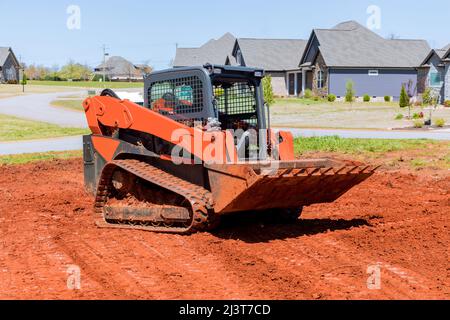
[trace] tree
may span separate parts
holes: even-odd
[[[25,73],[28,79],[33,80],[43,80],[47,77],[50,72],[50,70],[44,66],[40,65],[37,66],[33,64],[25,68]]]
[[[272,84],[272,77],[270,76],[265,76],[262,81],[263,81],[263,85],[264,97],[265,103],[266,103],[270,106],[274,104],[275,102],[273,89]]]
[[[354,82],[352,80],[348,80],[346,84],[346,94],[345,98],[346,102],[353,102],[355,94],[354,86]]]
[[[411,118],[410,101],[410,99],[408,95],[406,90],[405,85],[402,85],[402,87],[400,95],[399,106],[402,108],[408,107],[409,109],[409,118]]]
[[[91,69],[87,66],[77,63],[73,61],[69,61],[65,66],[63,66],[59,72],[59,77],[66,80],[89,80],[92,74],[92,73]]]

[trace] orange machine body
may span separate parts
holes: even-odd
[[[190,127],[169,118],[159,113],[136,104],[127,100],[121,100],[104,96],[89,97],[83,103],[89,127],[93,134],[92,138],[95,148],[103,157],[107,161],[111,161],[119,144],[118,140],[110,139],[111,131],[122,129],[132,130],[154,136],[178,146],[205,163],[234,163],[238,162],[237,152],[232,134],[227,131],[218,131],[208,132],[201,127]],[[293,141],[292,134],[288,132],[280,132],[277,136],[272,132],[272,145],[277,146],[279,160],[285,161],[294,159]],[[165,154],[166,159],[172,155]]]

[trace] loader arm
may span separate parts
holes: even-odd
[[[83,103],[88,124],[94,136],[108,136],[109,130],[128,129],[149,134],[176,145],[180,146],[188,152],[204,162],[219,162],[224,159],[228,163],[233,163],[237,161],[237,155],[232,135],[228,132],[205,132],[203,128],[195,127],[189,127],[151,110],[145,108],[127,100],[119,100],[115,98],[104,96],[98,96],[85,99]]]

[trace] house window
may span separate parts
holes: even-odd
[[[442,84],[442,78],[441,74],[438,70],[434,69],[433,68],[430,72],[429,78],[430,86],[433,87],[440,87]]]
[[[324,72],[321,70],[319,70],[317,76],[317,87],[318,89],[322,89],[324,86]]]
[[[377,76],[379,75],[379,71],[377,70],[369,70],[368,73],[369,76]]]

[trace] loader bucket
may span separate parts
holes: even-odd
[[[314,204],[334,202],[352,188],[364,181],[374,174],[377,167],[369,166],[354,162],[345,162],[328,159],[319,159],[315,160],[292,161],[288,162],[251,163],[228,165],[208,165],[210,184],[214,200],[215,212],[220,215],[237,212],[260,211],[274,209],[287,209],[298,208]]]

